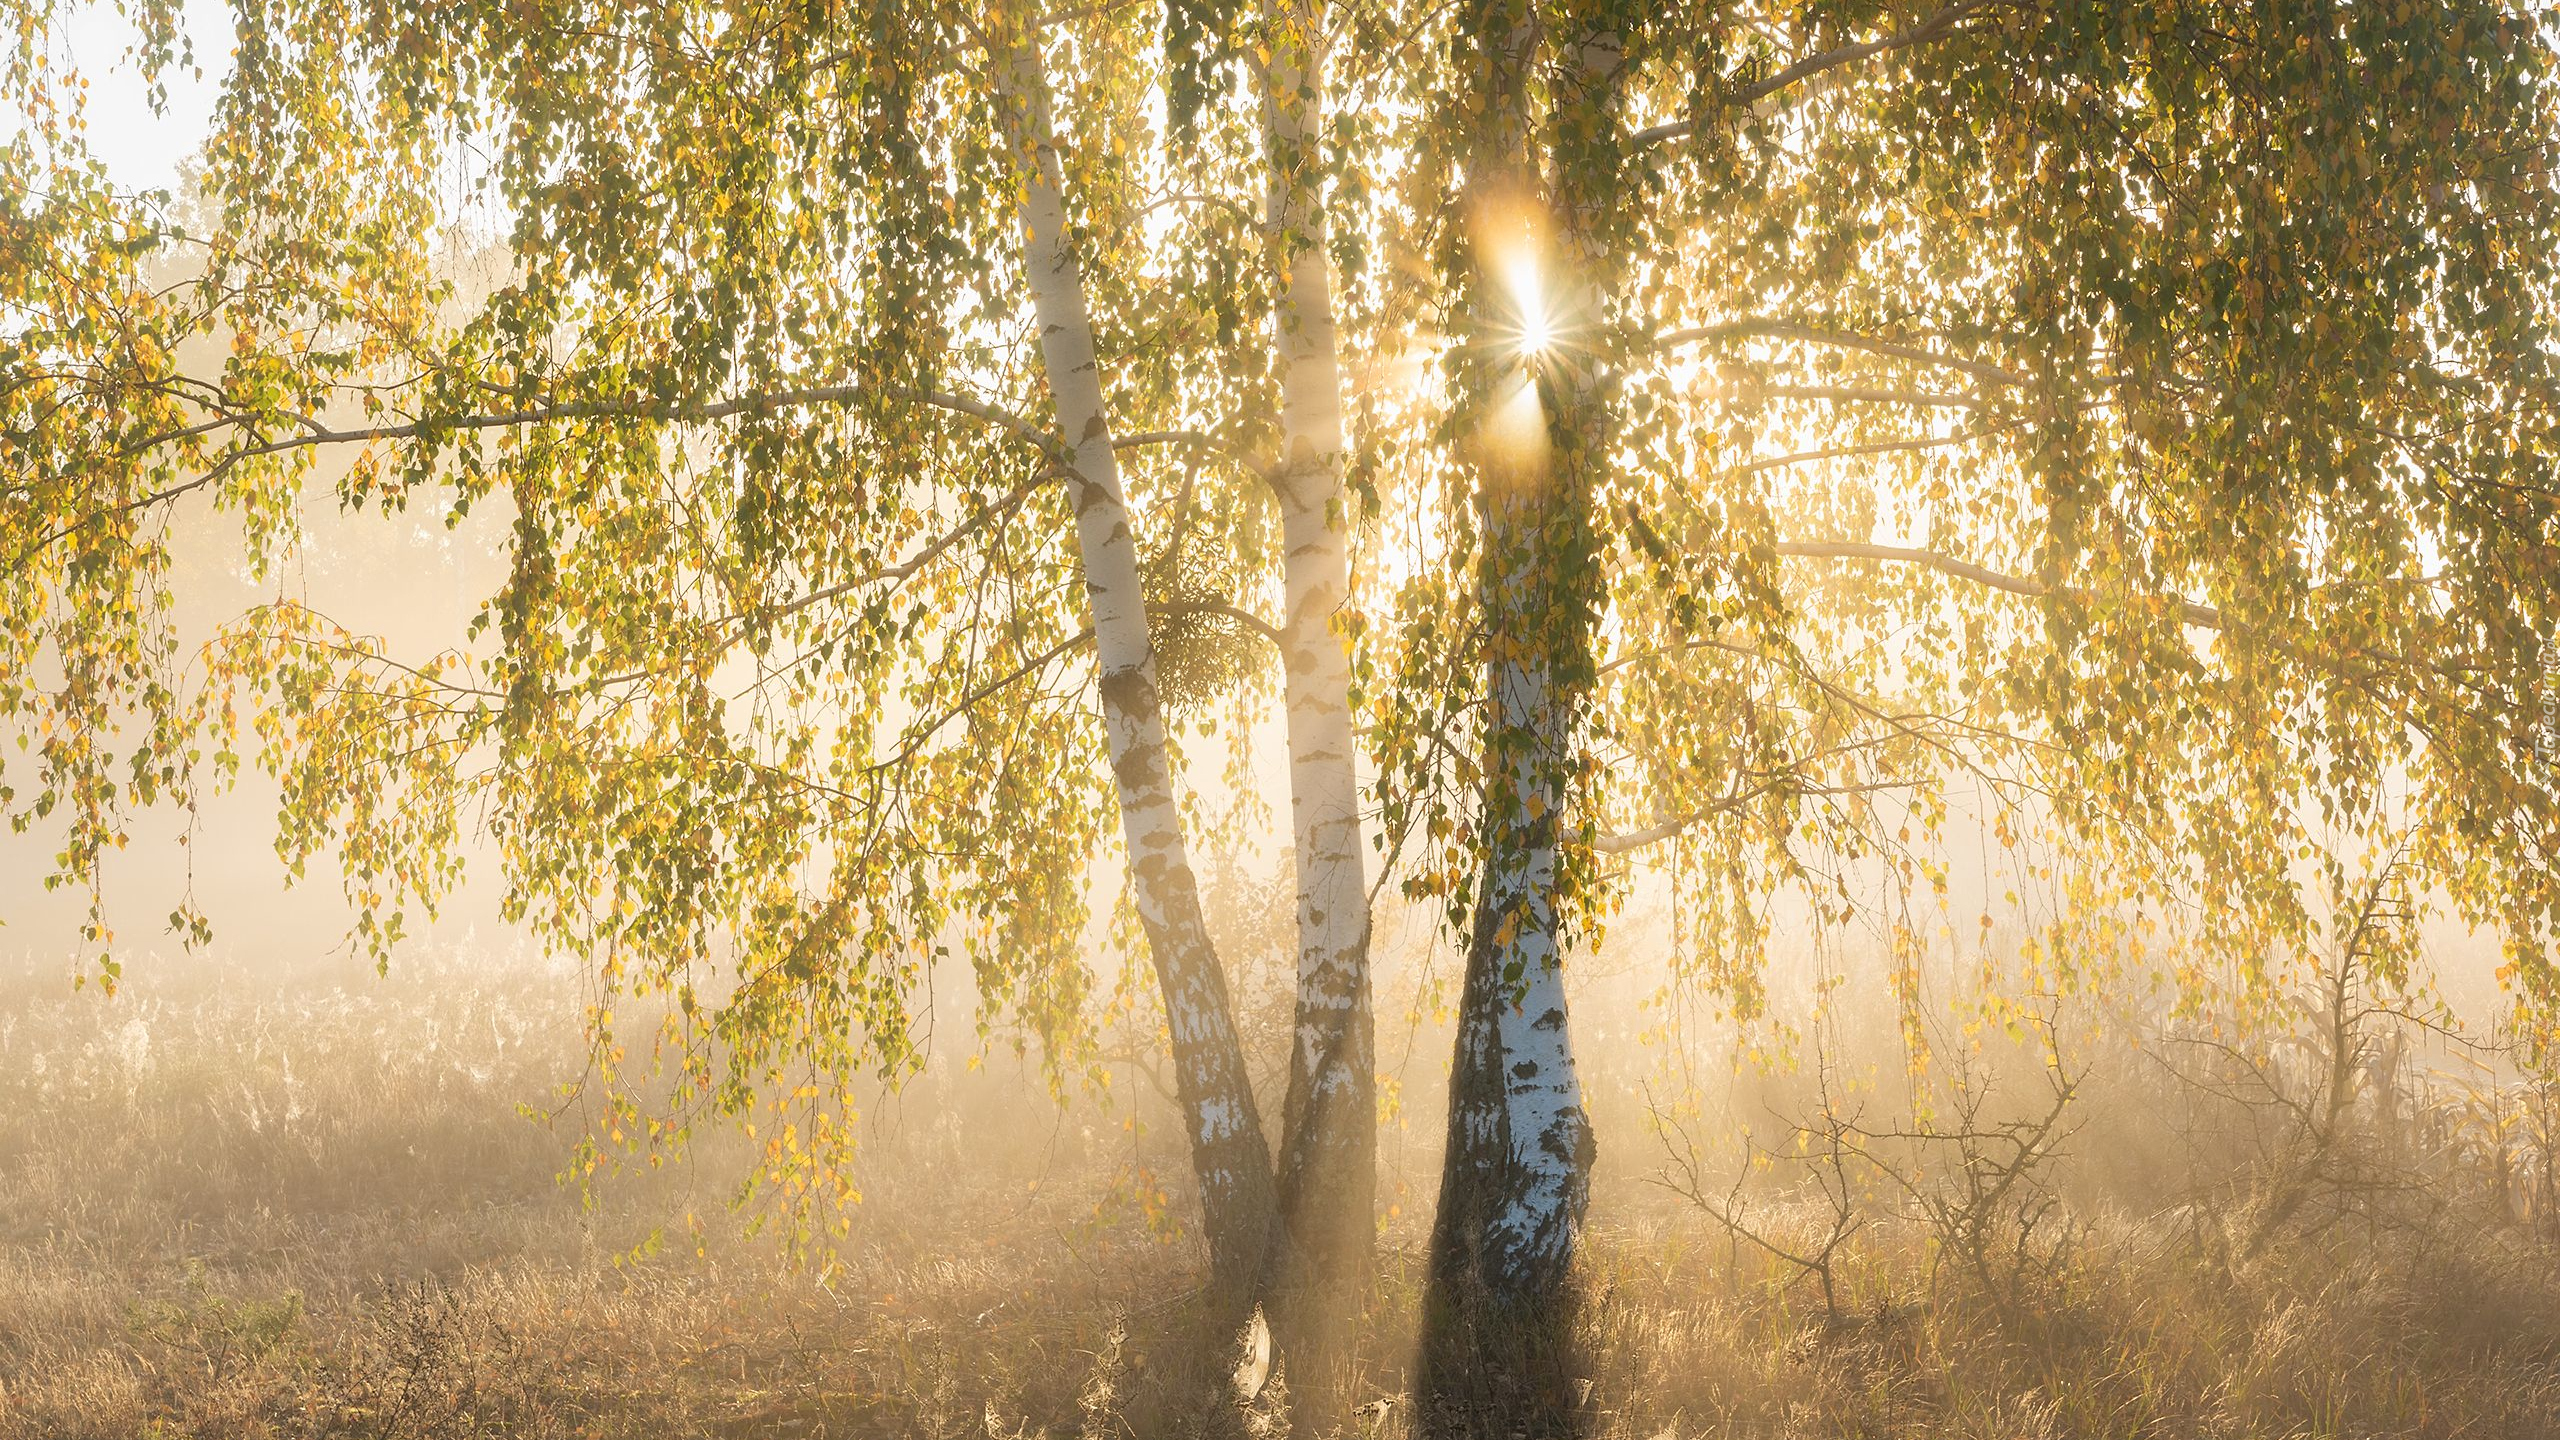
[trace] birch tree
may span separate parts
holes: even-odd
[[[2452,912],[2503,931],[2525,1028],[2549,1033],[2554,771],[2529,735],[2552,625],[2551,36],[2494,5],[2347,13],[2327,6],[2091,5],[1726,9],[1657,19],[1627,51],[1624,107],[1595,146],[1568,122],[1593,30],[1567,7],[1465,7],[1452,22],[1457,125],[1511,125],[1555,196],[1571,175],[1626,200],[1627,234],[1600,247],[1614,300],[1592,324],[1570,279],[1545,278],[1546,343],[1584,323],[1609,374],[1605,463],[1556,487],[1576,512],[1540,562],[1570,576],[1584,553],[1605,579],[1533,602],[1546,630],[1522,632],[1515,595],[1550,572],[1504,560],[1500,467],[1416,471],[1425,509],[1458,485],[1484,514],[1407,593],[1395,636],[1406,693],[1469,698],[1380,720],[1390,822],[1421,841],[1413,887],[1449,899],[1471,941],[1438,1240],[1436,1322],[1458,1347],[1433,1373],[1442,1422],[1460,1433],[1483,1421],[1487,1372],[1530,1391],[1496,1399],[1510,1427],[1570,1429],[1571,1361],[1549,1332],[1492,1317],[1564,1313],[1583,1156],[1550,1039],[1523,1086],[1486,1085],[1511,1036],[1565,1010],[1536,986],[1557,930],[1588,945],[1639,863],[1673,882],[1676,965],[1750,1020],[1776,915],[1875,928],[1911,1006],[1917,955],[1944,942],[1988,953],[1996,917],[1952,911],[1949,838],[1978,823],[2007,866],[2031,984],[2281,987],[2276,957],[2306,954],[2360,853],[2418,852]],[[1494,394],[1481,309],[1451,380],[1460,408]],[[1565,474],[1581,416],[1546,383],[1548,462]],[[1480,306],[1485,262],[1451,240],[1452,300]],[[1508,157],[1439,171],[1454,196],[1523,161]],[[1526,944],[1497,984],[1482,956]],[[1502,741],[1542,713],[1555,735]],[[1476,734],[1481,759],[1434,736]]]
[[[1262,213],[1273,285],[1272,324],[1278,391],[1277,453],[1268,475],[1280,509],[1283,583],[1281,637],[1299,928],[1298,998],[1279,1160],[1285,1248],[1274,1254],[1272,1282],[1291,1353],[1300,1429],[1321,1434],[1347,1419],[1349,1366],[1374,1246],[1377,1112],[1366,843],[1351,672],[1353,498],[1347,490],[1342,364],[1335,308],[1326,190],[1328,14],[1312,0],[1269,0],[1258,19],[1267,56],[1258,67],[1266,173]]]
[[[667,1113],[643,1114],[620,1079],[625,1050],[598,1006],[597,1049],[615,1097],[601,1138],[673,1147],[698,1117],[762,1115],[769,1162],[753,1180],[798,1216],[843,1181],[852,1076],[919,1064],[908,996],[949,948],[973,960],[992,1022],[1009,1009],[1069,1068],[1085,1021],[1082,875],[1114,810],[1167,1019],[1218,1289],[1239,1296],[1259,1281],[1276,1201],[1271,1161],[1185,852],[1126,455],[1156,456],[1157,505],[1204,462],[1274,479],[1321,528],[1338,523],[1339,439],[1324,436],[1322,325],[1291,322],[1299,434],[1285,473],[1188,419],[1271,369],[1266,348],[1214,332],[1221,247],[1162,260],[1120,236],[1118,265],[1091,267],[1097,229],[1068,191],[1123,225],[1159,154],[1146,88],[1089,59],[1129,34],[894,7],[787,14],[680,5],[537,15],[286,7],[249,14],[208,163],[209,224],[111,189],[79,160],[77,113],[55,109],[43,11],[20,38],[12,95],[43,125],[10,156],[25,181],[13,285],[13,680],[13,715],[52,741],[21,825],[73,809],[61,872],[94,883],[128,806],[193,795],[236,769],[234,700],[258,695],[265,762],[285,776],[287,860],[339,847],[361,938],[383,956],[456,876],[466,804],[486,805],[513,914],[600,969],[607,998],[673,997],[654,1058],[679,1076]],[[411,660],[286,602],[243,617],[191,672],[166,623],[169,508],[192,495],[240,515],[253,560],[285,549],[316,455],[352,451],[343,504],[513,508],[513,578],[483,616],[495,646]],[[1315,1042],[1302,1047],[1298,1134],[1354,1124],[1349,1142],[1295,1146],[1308,1204],[1366,1203],[1367,1067],[1363,913],[1348,727],[1298,707]],[[466,183],[509,217],[510,274],[475,304],[436,278],[451,235],[444,176],[485,153],[491,168]],[[1300,522],[1292,674],[1341,691],[1340,552]],[[1045,45],[1084,46],[1074,135],[1056,130]],[[1122,335],[1154,329],[1158,354],[1106,374],[1094,278]],[[119,784],[105,747],[139,710],[146,732]],[[1098,733],[1078,731],[1079,656],[1092,647]],[[1321,259],[1296,308],[1321,320]],[[143,17],[165,47],[175,15]]]
[[[1435,1377],[1518,1340],[1538,1424],[1567,1425],[1569,1282],[1592,1148],[1574,1091],[1565,979],[1643,867],[1671,882],[1673,968],[1750,1019],[1779,921],[1872,927],[1897,964],[1994,921],[1949,910],[1949,835],[1978,823],[2017,873],[2034,984],[2266,985],[2269,954],[2309,952],[2323,876],[2360,846],[2400,852],[2456,914],[2499,927],[2528,1032],[2549,1034],[2556,806],[2542,713],[2553,641],[2551,33],[2494,3],[1739,5],[1655,15],[1568,4],[952,11],[930,5],[296,3],[245,6],[197,211],[116,192],[85,159],[47,5],[23,6],[2,83],[25,124],[0,157],[0,615],[6,615],[0,806],[61,836],[60,877],[95,888],[135,806],[189,802],[254,756],[284,778],[287,862],[333,854],[373,950],[449,889],[477,815],[517,917],[599,976],[600,1146],[671,1147],[705,1120],[752,1124],[768,1150],[750,1183],[805,1219],[843,1186],[852,1078],[916,1065],[914,994],[946,958],[972,967],[990,1035],[1019,1026],[1064,1073],[1088,1052],[1087,869],[1116,847],[1167,1018],[1220,1286],[1265,1283],[1302,1336],[1342,1334],[1369,1241],[1370,1039],[1359,749],[1398,880],[1467,940],[1451,1148],[1435,1251]],[[1278,1158],[1266,1148],[1190,875],[1168,695],[1192,695],[1183,648],[1212,627],[1281,647],[1302,975]],[[255,564],[284,555],[321,455],[348,457],[339,504],[504,521],[511,571],[468,645],[402,657],[281,595],[195,653],[169,623],[172,513],[222,515]],[[463,203],[504,233],[486,294],[448,283]],[[1193,543],[1220,553],[1233,593],[1165,587]],[[176,7],[138,7],[150,65],[177,60]],[[613,1010],[663,998],[666,1028],[627,1045]],[[663,1108],[635,1100],[653,1062],[674,1082]],[[1365,522],[1395,541],[1350,563]]]
[[[2551,275],[2540,238],[2553,230],[2551,38],[2534,22],[2485,5],[2350,14],[2325,7],[2089,6],[1953,6],[1834,23],[1775,12],[1749,43],[1698,33],[1689,77],[1650,91],[1626,138],[1659,199],[1640,255],[1652,338],[1629,383],[1630,453],[1608,702],[1611,791],[1594,839],[1619,854],[1649,846],[1696,879],[1692,956],[1748,1000],[1768,886],[1808,881],[1846,901],[1825,871],[1875,856],[1926,905],[1946,888],[1946,858],[1928,838],[1962,802],[2017,856],[2049,838],[2047,918],[2030,925],[2031,958],[2059,980],[2078,965],[2189,982],[2304,950],[2326,884],[2297,861],[2414,840],[2454,911],[2506,933],[2518,997],[2540,1010],[2553,932],[2551,767],[2522,737],[2549,631]]]
[[[1612,447],[1610,311],[1619,256],[1610,236],[1617,199],[1608,155],[1632,20],[1596,7],[1546,15],[1526,5],[1492,4],[1468,12],[1458,41],[1473,100],[1465,204],[1466,300],[1471,317],[1460,419],[1475,477],[1480,547],[1477,602],[1485,681],[1479,831],[1483,854],[1466,949],[1443,1176],[1432,1241],[1422,1394],[1437,1416],[1471,1428],[1569,1411],[1573,1324],[1568,1270],[1588,1203],[1593,1142],[1573,1055],[1563,972],[1571,904],[1582,877],[1561,833],[1592,682],[1591,640],[1604,592],[1590,509]],[[1563,63],[1538,75],[1553,52]]]
[[[1023,261],[1034,304],[1041,356],[1060,428],[1073,446],[1072,504],[1085,589],[1099,652],[1098,690],[1133,883],[1167,1009],[1177,1085],[1192,1148],[1217,1289],[1243,1295],[1258,1276],[1276,1214],[1270,1156],[1218,960],[1201,911],[1175,795],[1135,535],[1123,492],[1082,271],[1071,238],[1045,65],[1036,33],[1005,27],[986,36],[1021,201]]]

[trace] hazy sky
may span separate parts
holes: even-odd
[[[201,76],[180,67],[165,75],[168,105],[156,115],[149,104],[147,86],[131,55],[139,34],[112,5],[83,5],[55,39],[89,83],[90,146],[120,186],[175,189],[180,164],[201,146],[221,76],[228,71],[233,41],[228,0],[185,0],[186,24]]]

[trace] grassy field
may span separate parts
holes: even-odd
[[[524,1119],[580,1069],[574,981],[422,967],[376,982],[231,988],[148,978],[111,1002],[47,976],[13,979],[0,997],[0,1437],[146,1437],[1164,1436],[1277,1432],[1286,1388],[1239,1409],[1212,1381],[1230,1361],[1224,1339],[1201,1334],[1194,1249],[1134,1193],[1179,1160],[1108,1113],[1065,1113],[999,1078],[919,1092],[881,1110],[852,1242],[822,1266],[792,1264],[725,1210],[724,1157],[608,1180],[589,1204],[554,1180],[577,1126]],[[1924,1227],[1879,1218],[1840,1250],[1833,1312],[1810,1281],[1643,1177],[1644,1138],[1603,1129],[1622,1160],[1596,1204],[1586,1320],[1592,1429],[1603,1436],[2116,1437],[2560,1436],[2560,1268],[2521,1232],[2447,1203],[2428,1224],[2329,1225],[2248,1253],[2200,1240],[2218,1217],[2141,1218],[2088,1201],[2068,1255],[2016,1288],[1988,1295],[1946,1266]],[[1401,1390],[1415,1311],[1421,1216],[1398,1207],[1367,1335],[1367,1431],[1406,1434]],[[1778,1193],[1758,1212],[1778,1240],[1814,1224],[1813,1208]],[[1405,1194],[1427,1193],[1428,1156],[1403,1155]],[[653,1230],[684,1238],[635,1259]]]

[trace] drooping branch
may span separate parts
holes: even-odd
[[[875,773],[896,770],[921,751],[926,742],[954,720],[964,716],[982,702],[1044,668],[1076,648],[1094,640],[1096,629],[1088,625],[996,678],[974,688],[929,723],[914,729],[893,755],[868,767]]]
[[[1011,512],[1038,489],[1063,477],[1063,470],[1047,470],[976,510],[959,525],[935,538],[905,560],[821,588],[764,611],[760,618],[777,621],[873,584],[884,582],[902,583],[988,523]]]
[[[1157,446],[1182,446],[1208,450],[1236,464],[1257,479],[1269,482],[1277,469],[1272,459],[1242,450],[1213,432],[1189,429],[1167,429],[1118,435],[1113,439],[1114,448],[1123,450]]]
[[[981,398],[928,388],[839,384],[764,392],[691,405],[635,398],[568,401],[377,426],[337,428],[300,414],[226,414],[130,443],[120,453],[129,457],[169,444],[280,415],[303,426],[302,433],[240,448],[221,455],[203,474],[65,523],[15,557],[20,564],[76,532],[98,513],[126,514],[165,504],[210,486],[241,461],[298,450],[514,428],[581,419],[634,420],[693,425],[796,408],[846,405],[868,396],[883,396],[984,421],[1039,451],[1053,468],[1036,483],[1073,474],[1070,445],[1018,412]],[[1184,446],[1214,451],[1258,478],[1269,478],[1270,463],[1205,430],[1167,429],[1115,437],[1115,450]],[[892,568],[801,599],[781,613],[787,614],[883,578],[900,578]],[[1020,491],[998,505],[1019,503]]]
[[[1065,478],[1065,470],[1050,467],[978,508],[953,528],[934,537],[905,559],[864,572],[770,606],[741,610],[714,622],[729,629],[726,636],[714,636],[716,650],[726,650],[750,634],[750,622],[772,623],[785,620],[820,605],[877,584],[901,585],[969,537],[1011,513],[1040,488]],[[596,689],[657,678],[686,663],[686,657],[668,657],[645,667],[611,674],[591,682]]]
[[[2313,642],[2246,623],[2211,605],[2182,599],[2175,602],[2175,616],[2185,626],[2253,640],[2299,664],[2323,670],[2348,685],[2368,688],[2392,675],[2419,672],[2460,688],[2469,682],[2458,663],[2411,654],[2407,647],[2361,646],[2339,653]],[[2042,599],[2053,593],[2043,582],[1990,569],[1935,550],[1865,542],[1794,541],[1772,547],[1781,556],[1919,565],[1949,576],[2027,598]],[[2429,745],[2444,750],[2446,739],[2420,715],[2404,708],[2399,719],[2424,735]],[[2432,579],[2420,578],[2408,583],[2433,584]]]
[[[1833,746],[1760,773],[1756,783],[1746,784],[1740,774],[1728,792],[1680,813],[1665,815],[1637,830],[1598,835],[1591,844],[1597,854],[1625,855],[1678,836],[1704,821],[1739,811],[1752,802],[1782,792],[1812,798],[1843,798],[1909,788],[1917,779],[1888,775],[1837,784],[1804,783],[1808,765],[1876,748],[1881,741],[1905,743],[1933,751],[1993,789],[2045,794],[2032,780],[1996,773],[1975,757],[1966,744],[2054,752],[2053,742],[2000,729],[1962,716],[1930,711],[1898,711],[1806,666],[1799,659],[1799,676],[1833,702],[1875,728],[1879,736]],[[1637,664],[1703,651],[1719,651],[1753,663],[1784,663],[1783,653],[1702,635],[1659,649],[1620,654],[1597,668],[1600,678]]]
[[[1830,447],[1768,458],[1743,465],[1734,473],[1745,476],[1806,464],[1887,454],[1916,452],[1963,445],[1984,439],[2000,432],[1995,430],[1966,432],[1951,435]]]

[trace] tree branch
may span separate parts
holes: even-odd
[[[1185,429],[1170,429],[1117,435],[1112,442],[1115,449],[1131,449],[1161,445],[1181,445],[1211,450],[1239,465],[1256,478],[1268,482],[1275,471],[1270,460],[1247,453],[1211,432]]]
[[[1737,398],[1900,405],[1922,408],[1974,409],[1980,401],[1970,396],[1866,386],[1826,385],[1753,384],[1741,388]]]
[[[1815,798],[1844,797],[1908,788],[1917,782],[1898,778],[1838,785],[1785,786],[1782,777],[1773,776],[1759,784],[1729,794],[1690,811],[1636,831],[1596,836],[1590,846],[1596,853],[1613,855],[1635,851],[1677,836],[1710,817],[1735,811],[1755,800],[1783,791],[1790,795]]]
[[[2010,387],[2022,383],[2023,377],[1995,365],[1898,342],[1787,321],[1753,317],[1671,331],[1655,337],[1646,348],[1658,350],[1704,341],[1734,338],[1766,337],[1861,351],[1957,370],[1989,383]]]
[[[977,510],[958,526],[937,537],[906,560],[819,589],[764,611],[761,618],[776,621],[883,580],[903,582],[988,522],[1011,511],[1036,490],[1062,477],[1063,471],[1054,469],[1045,471]]]
[[[1737,475],[1750,475],[1801,464],[1893,453],[1914,452],[1960,445],[1989,438],[2002,432],[1995,428],[1991,430],[1961,433],[1953,435],[1835,447],[1774,457],[1748,463],[1737,471]]]
[[[982,701],[1043,668],[1071,650],[1094,639],[1095,629],[1089,625],[999,677],[976,687],[929,724],[912,731],[893,756],[868,767],[874,773],[896,769],[921,751],[925,743],[953,720],[967,713]]]
[[[1750,107],[1786,88],[1823,73],[1878,55],[1939,38],[1967,17],[1985,8],[1989,0],[1961,0],[1945,7],[1910,28],[1869,41],[1846,44],[1809,56],[1723,99],[1728,109]],[[1695,134],[1719,117],[1695,117],[1654,126],[1630,136],[1631,147],[1637,149]]]
[[[1278,648],[1285,649],[1285,637],[1279,628],[1255,614],[1231,603],[1220,601],[1177,602],[1151,608],[1158,614],[1166,616],[1193,614],[1212,614],[1234,619]]]
[[[1921,548],[1846,541],[1785,541],[1772,547],[1779,556],[1917,564],[1944,574],[2028,598],[2046,598],[2051,588],[2039,580],[1998,572],[1937,551]],[[2179,618],[2185,625],[2220,631],[2235,629],[2218,609],[2194,601],[2178,601]]]
[[[701,404],[683,405],[639,399],[573,401],[379,426],[334,430],[307,416],[285,415],[305,427],[306,433],[242,448],[220,456],[204,474],[64,524],[13,558],[18,565],[71,535],[98,513],[125,514],[162,504],[211,485],[240,461],[301,449],[526,426],[573,419],[638,419],[677,423],[699,423],[802,406],[845,404],[870,393],[905,400],[991,423],[1036,448],[1060,470],[1072,475],[1069,446],[1024,416],[992,402],[949,392],[909,387],[842,384],[761,393]],[[220,428],[250,424],[254,416],[234,413],[134,442],[119,452],[127,457]],[[1131,444],[1165,443],[1188,432],[1167,432],[1132,437]]]
[[[905,400],[993,423],[1054,457],[1067,455],[1069,447],[1022,415],[988,401],[944,391],[911,387],[838,384],[758,393],[705,403],[680,404],[635,397],[571,401],[373,427],[330,429],[307,417],[294,416],[309,433],[246,448],[224,457],[223,463],[315,446],[417,438],[433,434],[508,428],[577,419],[630,419],[692,424],[798,407],[846,404],[870,394]],[[251,416],[236,415],[137,442],[124,450],[129,455],[224,424],[247,424]]]

